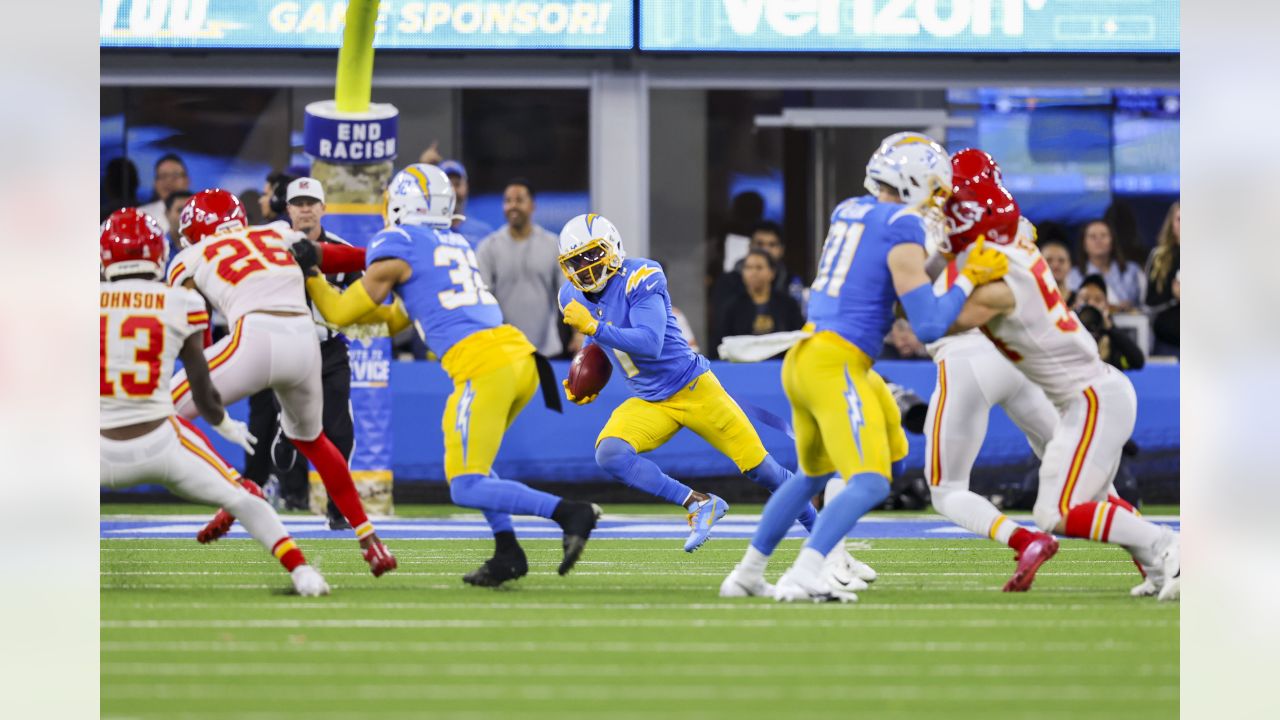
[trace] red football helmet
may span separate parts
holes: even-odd
[[[100,257],[103,277],[110,280],[125,275],[152,273],[158,278],[162,277],[168,258],[168,244],[160,227],[155,219],[135,208],[123,208],[114,212],[101,226],[100,243]]]
[[[998,181],[998,171],[980,170],[977,175],[968,174],[975,169],[972,155],[962,159],[958,155],[953,160],[953,193],[945,204],[948,238],[940,243],[939,250],[959,255],[982,235],[993,244],[1010,244],[1016,239],[1020,217],[1020,210],[1012,195]]]
[[[1002,174],[1000,168],[991,155],[979,149],[973,148],[966,148],[956,152],[952,156],[953,182],[958,185],[964,179],[978,178],[984,175],[991,175],[997,184],[1002,184]]]
[[[208,237],[228,229],[248,226],[248,217],[239,199],[231,192],[218,188],[213,188],[200,191],[188,199],[181,212],[179,219],[179,232],[186,245],[195,245]]]

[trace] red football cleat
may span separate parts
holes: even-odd
[[[382,543],[375,541],[363,553],[363,558],[369,563],[372,574],[378,578],[385,573],[396,569],[398,564],[396,559]]]
[[[1025,546],[1017,557],[1017,569],[1012,577],[1003,587],[1003,592],[1025,592],[1030,589],[1037,571],[1043,564],[1054,556],[1058,550],[1059,544],[1052,535],[1045,533],[1036,533],[1036,537]]]
[[[202,530],[198,532],[196,538],[199,543],[206,544],[217,540],[225,536],[230,530],[235,521],[234,517],[224,509],[220,509],[209,523]],[[259,498],[265,498],[261,489],[253,480],[242,479],[241,484],[246,491]]]

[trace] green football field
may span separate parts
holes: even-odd
[[[334,589],[329,597],[304,599],[288,594],[288,576],[257,544],[231,539],[208,548],[184,540],[101,540],[101,714],[108,718],[653,718],[764,717],[967,718],[1169,718],[1178,716],[1179,605],[1128,597],[1127,589],[1140,580],[1127,555],[1117,548],[1067,540],[1027,595],[998,592],[1013,568],[1012,551],[978,539],[869,540],[853,550],[882,577],[852,605],[782,605],[766,599],[721,600],[716,588],[745,549],[746,540],[715,540],[691,556],[669,540],[593,540],[575,571],[564,579],[554,574],[560,553],[557,540],[527,540],[531,575],[502,590],[470,588],[459,578],[490,554],[491,542],[467,540],[396,540],[400,571],[376,580],[370,576],[352,540],[299,541]],[[791,539],[778,550],[769,577],[776,578],[800,547]]]

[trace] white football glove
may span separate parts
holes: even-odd
[[[257,441],[256,437],[249,433],[246,423],[236,420],[226,413],[223,420],[218,424],[213,426],[214,430],[224,438],[241,447],[249,454],[253,455],[255,451],[254,445]]]

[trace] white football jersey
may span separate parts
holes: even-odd
[[[995,318],[981,329],[1004,355],[1033,382],[1041,387],[1052,402],[1062,404],[1105,376],[1108,367],[1100,358],[1096,342],[1066,304],[1047,264],[1033,241],[1034,235],[1021,232],[1013,244],[1004,246],[992,245],[1009,257],[1009,270],[1003,279],[1013,292],[1016,307],[1009,313]]]
[[[208,327],[209,317],[204,298],[190,289],[169,287],[158,281],[131,279],[100,283],[100,428],[116,428],[168,417],[175,412],[169,388],[175,361],[183,344],[192,334],[201,333]]]
[[[246,313],[257,311],[293,312],[310,315],[306,299],[305,278],[289,250],[291,244],[304,236],[282,222],[269,225],[232,229],[207,238],[195,245],[185,249],[174,258],[168,273],[169,285],[178,286],[187,278],[192,278],[197,288],[232,324]]]

